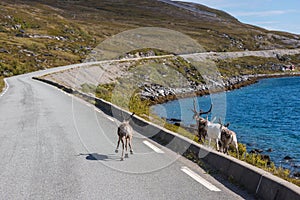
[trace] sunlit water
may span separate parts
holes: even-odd
[[[221,117],[223,121],[230,122],[229,128],[235,131],[238,137],[238,141],[247,144],[248,151],[255,148],[263,150],[263,154],[268,154],[278,167],[280,165],[299,171],[300,161],[300,77],[290,77],[286,78],[277,78],[260,80],[258,83],[233,91],[197,98],[199,106],[204,110],[208,109],[212,101],[214,106],[212,116]],[[184,125],[195,124],[195,120],[192,119],[192,112],[193,102],[192,98],[173,101],[158,105],[152,106],[152,111],[161,117],[182,119]],[[282,159],[287,155],[293,158],[293,162],[286,162]],[[272,149],[272,152],[267,152],[268,149]]]

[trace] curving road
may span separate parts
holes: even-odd
[[[133,140],[135,154],[131,155],[122,162],[120,160],[120,153],[116,155],[114,151],[117,138],[116,129],[119,122],[96,109],[91,105],[81,100],[44,83],[32,80],[32,77],[72,67],[68,66],[14,77],[7,79],[9,87],[6,93],[0,97],[0,199],[214,199],[235,199],[252,198],[245,193],[216,175],[213,177],[207,174],[195,164],[160,146],[136,132]]]

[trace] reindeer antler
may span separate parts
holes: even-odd
[[[222,124],[222,122],[220,117],[218,121],[221,126]]]
[[[193,100],[193,109],[190,110],[194,113],[193,118],[194,119],[196,119],[197,115],[198,117],[200,113],[198,111],[197,113],[196,105],[196,101],[194,97]]]
[[[222,123],[221,118],[219,118],[219,123],[222,127],[223,126],[227,128],[230,124],[229,122],[225,124]]]
[[[196,101],[194,97],[193,99],[193,109],[190,110],[194,113],[193,117],[194,119],[199,116],[201,115],[208,114],[211,112],[213,105],[214,104],[211,104],[210,109],[207,111],[206,112],[200,109],[200,110],[198,113],[196,107]]]
[[[211,104],[210,109],[208,111],[204,112],[201,110],[200,109],[199,115],[208,114],[211,112],[213,105],[214,104]]]
[[[193,99],[193,109],[191,109],[193,113],[198,113],[196,109],[196,102],[194,97]]]

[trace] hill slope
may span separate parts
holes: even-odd
[[[177,6],[162,1],[142,0],[76,0],[72,1],[64,0],[19,0],[11,1],[5,0],[0,2],[0,21],[0,77],[6,77],[31,71],[73,63],[78,63],[99,43],[109,37],[126,30],[141,27],[162,27],[178,31],[188,35],[197,41],[208,51],[230,51],[259,50],[279,48],[295,48],[300,47],[299,35],[268,31],[261,28],[241,23],[229,14],[197,4],[176,2]]]

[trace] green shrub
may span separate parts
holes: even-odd
[[[93,93],[94,94],[96,90],[96,86],[91,84],[90,84],[85,83],[81,85],[81,90],[85,93]]]
[[[250,164],[260,168],[273,174],[281,178],[300,186],[300,181],[299,179],[291,178],[291,174],[290,170],[282,168],[283,167],[276,167],[274,163],[272,161],[268,163],[268,160],[263,159],[261,154],[259,154],[247,153],[246,145],[244,144],[239,143],[240,160],[244,161]],[[234,149],[233,148],[229,148],[229,154],[235,157],[236,157],[236,154]]]

